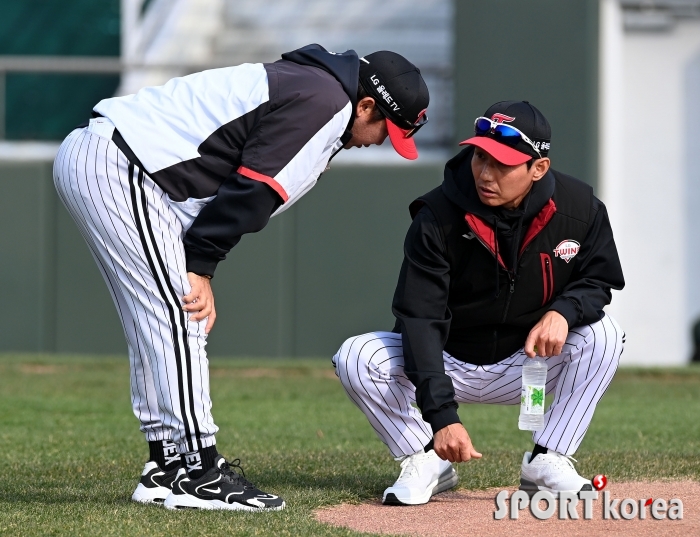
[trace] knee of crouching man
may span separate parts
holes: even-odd
[[[348,386],[353,377],[357,375],[358,366],[360,366],[362,361],[361,352],[363,345],[363,341],[367,335],[361,335],[352,337],[346,340],[342,345],[338,351],[333,357],[332,361],[336,369],[336,373],[344,386]]]
[[[336,373],[347,391],[353,385],[361,384],[361,378],[365,378],[367,375],[374,376],[381,376],[372,362],[373,357],[378,356],[377,352],[383,347],[383,342],[381,337],[381,333],[372,332],[365,334],[353,337],[346,340],[334,357],[333,362],[336,368]]]
[[[620,359],[624,349],[625,338],[625,334],[614,319],[610,316],[606,314],[600,321],[592,325],[592,337],[589,337],[587,348],[589,349],[594,361],[597,356],[605,370],[607,375],[611,377],[614,375],[619,365]]]

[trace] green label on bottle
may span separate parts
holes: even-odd
[[[544,414],[544,406],[545,390],[544,386],[539,386],[523,385],[521,393],[521,412],[528,414],[540,415]]]

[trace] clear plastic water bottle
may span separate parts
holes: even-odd
[[[527,359],[522,368],[522,380],[521,403],[519,421],[518,425],[520,430],[528,430],[533,431],[542,430],[544,426],[545,386],[546,385],[547,369],[546,361],[537,355],[535,358]]]

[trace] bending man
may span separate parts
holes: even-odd
[[[75,130],[64,140],[54,163],[54,177],[57,191],[80,229],[107,284],[122,322],[130,356],[132,407],[151,450],[133,499],[142,502],[164,502],[168,508],[232,509],[258,511],[285,507],[282,498],[260,491],[232,468],[217,451],[205,343],[216,317],[210,281],[217,265],[245,234],[261,230],[272,217],[288,208],[314,186],[331,158],[341,149],[382,143],[388,135],[398,153],[407,158],[417,158],[413,135],[427,120],[428,90],[417,68],[398,54],[382,50],[360,59],[354,51],[332,54],[316,44],[286,54],[274,64],[249,64],[206,71],[174,79],[159,87],[144,88],[134,95],[103,100],[95,106],[89,125]]]

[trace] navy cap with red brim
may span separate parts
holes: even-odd
[[[396,152],[401,156],[409,160],[414,160],[418,158],[418,154],[415,142],[412,137],[408,138],[407,139],[406,134],[411,131],[402,129],[390,120],[387,117],[386,121],[387,129],[390,140]]]
[[[459,143],[460,146],[465,145],[470,145],[478,147],[484,150],[501,163],[508,166],[514,166],[522,164],[532,159],[533,157],[486,136],[475,136]]]

